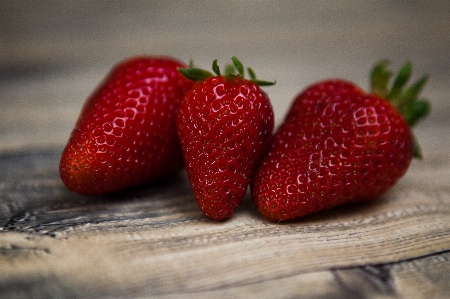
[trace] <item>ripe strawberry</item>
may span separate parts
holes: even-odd
[[[388,88],[391,73],[387,68],[387,61],[382,61],[372,71],[372,93],[366,93],[352,83],[341,80],[328,80],[312,85],[296,97],[284,122],[275,135],[252,180],[251,187],[253,200],[261,214],[272,221],[280,221],[289,220],[351,202],[371,201],[377,198],[389,189],[406,173],[415,152],[416,156],[420,156],[420,148],[414,146],[414,140],[410,127],[430,110],[428,102],[417,98],[428,77],[423,77],[408,89],[402,90],[411,75],[411,66],[408,62],[401,69],[390,92]]]
[[[113,69],[105,80],[87,100],[62,155],[60,163],[60,177],[69,190],[86,195],[97,195],[107,193],[167,176],[181,169],[183,165],[182,155],[176,130],[175,118],[182,98],[194,83],[180,75],[176,68],[186,66],[170,57],[135,57],[122,62]]]
[[[213,69],[217,76],[206,71],[194,68],[179,69],[185,76],[191,79],[199,81],[185,96],[181,104],[177,120],[177,126],[189,180],[200,208],[205,216],[214,220],[219,221],[229,218],[240,203],[245,194],[257,163],[271,138],[274,124],[273,110],[266,94],[257,85],[269,85],[274,83],[256,80],[253,71],[249,69],[251,80],[244,79],[244,72],[242,64],[236,58],[232,56],[233,63],[239,74],[230,73],[230,65],[225,75],[221,75],[216,60],[213,64]]]

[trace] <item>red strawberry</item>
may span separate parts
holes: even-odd
[[[374,200],[394,185],[406,172],[415,153],[420,156],[419,147],[414,148],[414,139],[410,127],[428,112],[430,106],[426,100],[418,100],[418,95],[428,77],[423,77],[408,89],[402,90],[411,75],[411,66],[408,62],[402,68],[389,92],[388,87],[391,74],[387,68],[387,62],[383,61],[375,67],[372,76],[372,93],[366,93],[354,84],[340,80],[323,81],[313,85],[297,96],[284,122],[275,135],[252,180],[251,187],[253,200],[261,214],[272,221],[289,220],[347,203]]]
[[[253,71],[249,69],[251,80],[244,79],[244,72],[242,64],[236,58],[232,57],[233,63],[240,74],[236,74],[228,72],[222,76],[215,60],[213,64],[213,69],[217,76],[203,70],[192,68],[180,70],[186,77],[200,81],[186,95],[181,104],[177,120],[177,126],[190,183],[199,206],[205,216],[217,221],[228,219],[240,203],[245,194],[257,163],[271,138],[274,124],[273,110],[267,96],[258,85],[268,85],[273,83],[256,80]]]
[[[60,177],[69,190],[86,195],[99,195],[165,177],[181,169],[183,164],[182,156],[176,129],[175,118],[182,98],[194,83],[177,72],[178,67],[186,67],[182,63],[168,57],[136,57],[120,63],[112,70],[106,79],[86,102],[79,118],[61,157],[60,166]]]

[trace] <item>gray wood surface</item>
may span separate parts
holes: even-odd
[[[352,298],[450,298],[450,143],[448,129],[450,122],[450,1],[84,1],[41,1],[39,5],[28,1],[0,1],[0,298]],[[172,180],[156,185],[130,189],[113,195],[98,197],[85,197],[69,192],[61,183],[58,172],[60,154],[84,101],[113,65],[124,58],[142,53],[171,55],[186,61],[193,57],[199,66],[206,67],[216,58],[224,65],[233,54],[255,69],[260,78],[277,81],[277,85],[265,89],[272,101],[279,125],[295,94],[312,82],[331,77],[341,77],[367,87],[368,70],[379,58],[390,58],[395,69],[406,60],[413,60],[415,76],[430,73],[430,80],[423,94],[432,102],[433,109],[429,118],[418,125],[415,131],[423,146],[424,161],[414,161],[407,175],[390,191],[375,203],[341,207],[286,224],[273,224],[261,218],[248,195],[229,222],[214,223],[204,218],[197,206],[184,171]]]

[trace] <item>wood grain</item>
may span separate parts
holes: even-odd
[[[440,295],[450,292],[448,274],[450,251],[450,196],[442,192],[413,188],[406,182],[402,182],[377,202],[366,205],[355,205],[338,208],[293,223],[276,224],[265,221],[258,213],[248,197],[232,219],[223,223],[214,223],[204,218],[198,208],[184,173],[171,180],[156,185],[136,188],[108,197],[86,198],[67,191],[60,181],[57,168],[60,152],[59,148],[0,155],[2,168],[0,196],[3,202],[0,214],[0,289],[7,290],[12,297],[24,298],[37,291],[44,296],[56,294],[61,298],[87,297],[155,296],[164,298],[177,297],[217,296],[246,298],[261,294],[284,298],[298,294],[323,295],[323,298],[368,295],[393,296],[400,291],[421,298],[412,290],[423,291],[427,288]],[[272,289],[271,285],[285,286],[282,295]]]

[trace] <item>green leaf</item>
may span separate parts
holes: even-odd
[[[235,67],[236,68],[238,72],[241,77],[244,77],[244,68],[241,62],[234,56],[231,57],[231,58]]]
[[[209,77],[215,76],[212,73],[202,69],[196,68],[179,68],[178,71],[184,76],[188,79],[195,81],[202,81]]]
[[[389,60],[380,60],[374,67],[371,73],[371,89],[372,93],[376,94],[382,97],[387,97],[389,90],[389,84],[392,74],[392,72],[387,68],[389,64]]]
[[[412,103],[411,107],[412,107],[410,112],[405,118],[410,126],[413,127],[417,122],[418,121],[428,115],[431,109],[431,106],[428,100],[424,99],[422,99]]]
[[[217,59],[216,59],[213,61],[212,68],[214,72],[217,76],[221,76],[220,71],[220,69],[217,62]]]
[[[416,137],[414,135],[414,149],[413,154],[414,158],[416,158],[420,160],[424,159],[423,158],[422,151],[420,146]]]
[[[231,57],[232,63],[225,65],[225,73],[221,74],[217,59],[213,61],[212,67],[213,73],[209,72],[209,71],[194,67],[193,61],[191,58],[188,68],[180,68],[178,69],[181,74],[187,78],[194,81],[202,81],[209,77],[218,76],[226,76],[229,80],[237,77],[244,78],[244,67],[240,60],[233,56]],[[271,81],[260,80],[256,79],[255,73],[252,68],[247,68],[248,73],[251,81],[260,86],[270,86],[276,84],[276,81],[271,82]],[[238,74],[235,74],[237,70]]]
[[[397,106],[401,106],[403,104],[400,97],[402,91],[404,87],[410,78],[412,71],[412,65],[410,62],[406,62],[402,67],[399,72],[394,82],[391,90],[387,97],[393,104]]]
[[[276,81],[270,82],[272,81],[258,80],[251,80],[249,81],[253,82],[259,86],[271,86],[276,84]]]
[[[252,80],[256,80],[256,75],[252,68],[248,67],[248,70],[247,68],[250,77]]]
[[[429,77],[430,76],[426,75],[424,76],[418,80],[407,89],[404,91],[402,97],[406,99],[404,104],[408,104],[415,101],[422,90],[427,81]]]

